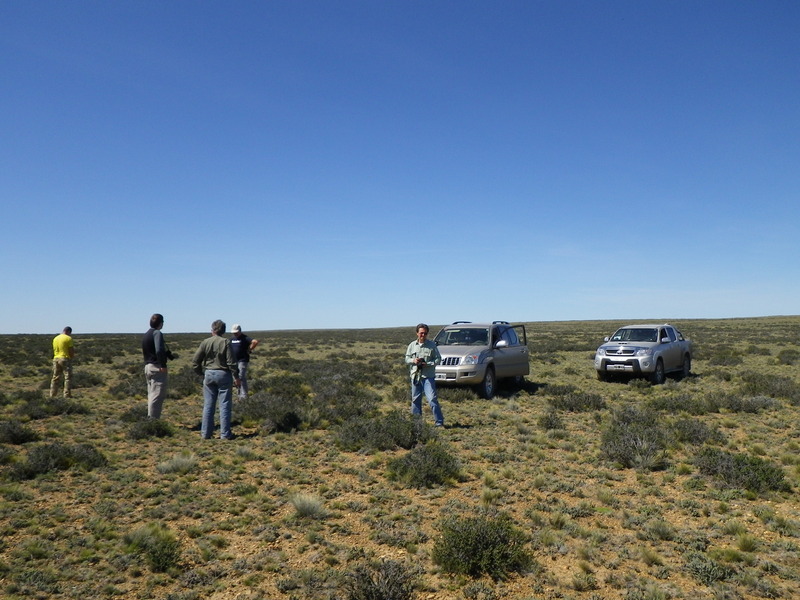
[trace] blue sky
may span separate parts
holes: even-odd
[[[6,231],[0,237],[3,276],[0,333],[55,333],[68,323],[77,332],[143,332],[153,311],[166,315],[165,332],[206,331],[216,317],[251,329],[384,327],[468,320],[684,319],[797,314],[800,295],[800,3],[793,1],[423,1],[72,1],[0,2],[0,190]]]

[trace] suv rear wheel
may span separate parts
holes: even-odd
[[[478,392],[481,397],[485,399],[490,399],[494,396],[496,384],[496,379],[494,371],[492,367],[487,367],[483,381],[478,386]]]

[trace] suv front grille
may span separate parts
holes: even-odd
[[[446,357],[442,359],[442,363],[440,363],[444,366],[457,366],[460,362],[460,357]]]
[[[635,353],[633,349],[625,348],[620,348],[616,350],[609,350],[605,353],[610,356],[631,356]]]

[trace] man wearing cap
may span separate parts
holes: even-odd
[[[57,395],[60,381],[63,377],[63,395],[65,399],[71,397],[72,360],[74,357],[74,349],[72,336],[72,328],[68,326],[63,329],[62,333],[54,337],[52,344],[54,353],[53,364],[53,374],[51,382],[50,397],[54,399]]]
[[[255,349],[259,342],[257,339],[253,339],[247,336],[243,333],[239,324],[234,324],[232,328],[232,337],[230,341],[233,355],[238,365],[240,382],[238,396],[239,400],[245,399],[248,394],[247,371],[250,358],[250,352]]]

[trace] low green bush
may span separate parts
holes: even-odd
[[[779,376],[762,371],[750,371],[742,374],[742,381],[741,388],[744,395],[763,396],[768,396],[774,398],[783,398],[787,399],[794,405],[800,404],[800,385],[793,378],[785,376]]]
[[[414,583],[418,576],[413,570],[401,562],[390,560],[383,560],[378,565],[368,564],[361,564],[345,575],[345,585],[348,600],[411,600],[414,596]]]
[[[633,405],[627,405],[613,411],[610,425],[602,432],[601,450],[609,460],[619,463],[624,467],[651,470],[661,468],[665,465],[669,431],[655,412],[646,408],[639,408]]]
[[[51,398],[45,398],[40,393],[35,396],[27,399],[25,403],[16,411],[21,415],[33,420],[38,420],[60,415],[85,414],[89,414],[89,409],[81,404],[70,399],[61,397]]]
[[[422,444],[435,437],[434,429],[422,419],[413,415],[408,411],[396,410],[383,415],[372,418],[353,418],[342,425],[337,433],[337,443],[344,449],[349,451],[370,450],[389,450],[397,448],[411,449],[418,444]]]
[[[0,422],[0,443],[19,445],[38,440],[39,436],[35,431],[15,420]]]
[[[151,419],[148,418],[135,422],[131,425],[128,431],[128,436],[132,439],[137,440],[149,438],[159,438],[170,437],[174,435],[174,430],[172,426],[165,421],[158,419]]]
[[[202,378],[195,373],[190,365],[185,365],[178,369],[170,369],[167,390],[167,398],[179,399],[201,393],[202,389]]]
[[[487,575],[495,579],[502,579],[514,572],[522,573],[533,564],[533,558],[525,548],[527,541],[525,534],[513,524],[508,515],[502,514],[496,516],[481,515],[473,517],[452,516],[442,523],[440,536],[436,539],[432,553],[432,560],[447,572],[475,577]]]
[[[460,477],[460,461],[446,448],[440,443],[435,440],[431,440],[413,449],[403,456],[389,461],[388,466],[388,475],[390,479],[400,481],[409,487],[426,488],[444,484]]]
[[[786,365],[794,365],[800,362],[800,351],[795,348],[787,348],[780,351],[777,357],[779,364]]]
[[[734,569],[728,566],[714,560],[705,554],[698,552],[692,552],[687,556],[686,565],[686,570],[696,579],[705,585],[709,586],[717,582],[731,578],[735,573]]]
[[[684,418],[676,421],[671,428],[674,435],[674,439],[679,442],[697,445],[702,445],[706,443],[721,444],[725,442],[725,436],[716,427],[712,427],[702,421],[690,418]]]
[[[564,422],[560,415],[555,410],[551,410],[538,418],[537,423],[539,427],[547,431],[564,429]]]
[[[38,475],[58,470],[66,470],[72,468],[80,468],[88,470],[107,465],[107,459],[90,444],[67,445],[59,443],[51,443],[33,448],[29,453],[25,461],[13,465],[11,475],[12,479],[32,479]]]
[[[160,523],[152,523],[137,529],[130,533],[125,535],[124,540],[127,545],[129,552],[144,555],[154,572],[164,572],[177,566],[181,555],[180,543],[169,529]]]
[[[785,478],[785,474],[782,468],[759,457],[743,454],[734,454],[716,448],[706,447],[695,456],[694,463],[702,474],[714,477],[726,486],[733,488],[740,488],[758,493],[769,491],[789,491],[791,487]]]
[[[553,396],[548,395],[548,403],[555,409],[573,412],[584,412],[604,409],[606,406],[605,400],[598,394],[582,392],[569,392],[569,393],[553,395]]]

